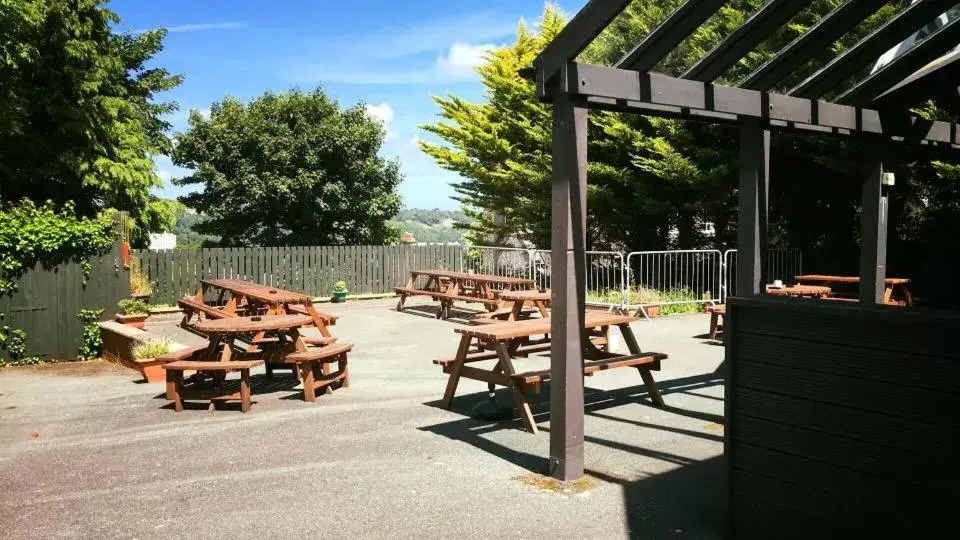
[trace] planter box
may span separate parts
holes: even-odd
[[[163,362],[156,359],[134,359],[132,355],[132,348],[137,345],[146,343],[159,337],[148,332],[138,329],[133,326],[112,321],[100,322],[101,334],[103,342],[102,353],[105,358],[118,362],[139,372],[147,383],[165,382],[165,374],[162,368]],[[187,348],[183,344],[171,343],[170,352]]]
[[[657,318],[660,314],[660,304],[643,304],[642,307],[648,318]]]
[[[141,330],[144,328],[145,322],[149,316],[149,313],[145,313],[141,314],[134,314],[128,315],[116,314],[115,317],[116,322],[134,327]]]

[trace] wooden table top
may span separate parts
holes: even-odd
[[[272,316],[248,317],[239,317],[201,321],[197,323],[196,329],[203,333],[222,334],[238,334],[255,333],[263,331],[284,330],[313,324],[313,319],[305,315],[274,315]]]
[[[426,269],[424,270],[415,270],[411,271],[412,276],[416,276],[420,275],[441,278],[446,278],[464,281],[469,281],[491,283],[498,283],[508,285],[526,285],[533,286],[534,280],[527,278],[521,278],[505,276],[499,276],[483,274],[471,274],[467,273],[442,270],[436,270]]]
[[[501,340],[550,333],[551,329],[551,319],[538,318],[519,321],[513,321],[477,326],[461,326],[454,328],[455,332],[485,339],[492,339]],[[584,327],[588,329],[604,326],[611,326],[630,323],[636,319],[631,315],[621,315],[603,312],[587,312]]]
[[[551,301],[551,291],[542,292],[535,290],[524,290],[522,291],[505,291],[500,293],[499,298],[502,300],[517,302],[516,301]]]
[[[769,285],[766,288],[766,294],[784,296],[828,296],[832,291],[829,287],[809,285],[799,285],[787,286],[780,288],[775,288]]]
[[[306,294],[289,291],[252,282],[232,279],[203,279],[203,284],[227,290],[237,294],[242,295],[259,302],[266,303],[300,303],[312,301],[312,297]]]
[[[841,276],[812,274],[795,276],[796,281],[807,281],[827,283],[860,283],[860,276]],[[885,278],[886,284],[891,285],[908,284],[911,280],[908,278]]]

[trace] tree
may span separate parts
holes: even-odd
[[[72,201],[81,216],[92,216],[106,208],[128,211],[143,235],[154,227],[170,223],[170,208],[158,202],[149,190],[162,184],[154,171],[153,155],[164,154],[172,149],[165,132],[170,126],[159,117],[177,108],[174,103],[154,103],[154,94],[176,87],[182,80],[161,68],[146,66],[163,47],[164,29],[135,34],[113,34],[111,26],[119,22],[118,16],[104,7],[104,0],[0,0],[0,107],[0,196],[6,201],[18,201],[25,198],[40,203],[49,200],[59,205]]]
[[[194,226],[197,233],[220,236],[222,245],[233,246],[267,245],[380,244],[394,240],[399,233],[387,223],[399,210],[401,201],[396,189],[402,179],[398,162],[385,160],[378,155],[386,133],[381,124],[367,115],[362,104],[343,109],[319,88],[307,93],[297,90],[276,94],[268,92],[246,104],[230,96],[212,106],[209,120],[195,112],[190,115],[188,132],[179,135],[173,158],[176,164],[196,170],[192,175],[175,182],[179,185],[202,184],[203,191],[179,198],[183,203],[208,217]]]

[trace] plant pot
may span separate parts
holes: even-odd
[[[341,292],[335,291],[332,293],[331,302],[334,303],[341,303],[345,302],[348,291],[343,291]]]
[[[657,318],[660,314],[660,304],[643,304],[642,307],[648,318]]]
[[[149,316],[148,312],[140,314],[132,314],[128,315],[116,314],[115,319],[117,322],[143,330],[145,322]]]

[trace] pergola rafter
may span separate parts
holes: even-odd
[[[551,398],[551,474],[564,481],[583,475],[583,398],[582,357],[584,296],[587,162],[587,113],[589,109],[624,111],[653,116],[686,118],[740,127],[738,247],[740,251],[737,280],[740,294],[760,294],[766,245],[771,129],[861,137],[877,149],[864,156],[862,231],[860,302],[865,306],[883,302],[886,257],[887,197],[882,164],[883,146],[891,141],[960,148],[960,125],[915,118],[897,98],[908,97],[912,102],[942,94],[943,83],[956,89],[960,64],[955,57],[911,74],[960,40],[956,24],[950,24],[844,94],[841,102],[824,101],[823,96],[957,3],[938,0],[919,0],[786,94],[769,91],[800,66],[808,62],[879,8],[882,2],[849,0],[734,86],[712,83],[809,4],[804,0],[771,0],[679,77],[649,72],[723,5],[722,0],[685,1],[612,68],[575,62],[577,57],[627,6],[630,0],[591,0],[535,61],[533,68],[523,71],[536,80],[539,99],[553,104],[552,300],[553,304],[551,369],[554,386]]]

